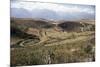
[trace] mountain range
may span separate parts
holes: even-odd
[[[71,5],[67,5],[63,4],[65,5],[59,4],[45,3],[32,3],[26,2],[28,3],[24,2],[21,3],[19,2],[15,3],[11,3],[11,17],[22,18],[41,18],[51,20],[73,20],[88,19],[90,20],[93,19],[91,20],[95,19],[95,10],[94,12],[95,6],[91,5],[73,5],[69,4]]]

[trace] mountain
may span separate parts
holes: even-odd
[[[39,28],[49,28],[55,26],[49,22],[52,22],[44,19],[37,19],[23,18],[11,18],[11,24],[14,26],[22,27],[26,27]]]
[[[78,31],[79,33],[80,29],[80,28],[84,27],[82,28],[89,30],[94,30],[95,28],[94,29],[95,25],[94,24],[90,24],[94,22],[95,21],[85,21],[85,20],[81,22],[83,23],[80,23],[81,21],[53,21],[42,19],[38,19],[34,18],[36,19],[26,18],[11,18],[11,27],[14,27],[19,29],[23,31],[23,30],[27,30],[28,28],[39,29],[43,29],[41,28],[48,29],[58,29],[58,30],[62,29],[64,31]],[[88,25],[90,28],[91,29],[88,29]],[[58,24],[56,27],[56,22]],[[82,24],[83,24],[85,25],[83,26]]]
[[[24,18],[31,18],[32,16],[32,14],[27,10],[23,8],[11,8],[11,17]]]
[[[29,11],[23,8],[11,8],[11,17],[24,18],[42,18],[50,20],[50,19],[53,20],[51,19],[56,20],[76,20],[85,19],[83,18],[88,19],[93,19],[96,18],[92,15],[94,14],[82,13],[76,13],[78,12],[74,13],[61,13],[59,14],[54,11],[46,9],[35,9],[31,11]]]
[[[51,19],[52,20],[53,19],[57,20],[55,19],[60,19],[59,13],[58,15],[56,12],[46,9],[36,9],[35,11],[35,9],[31,11],[29,11],[23,8],[11,8],[11,17],[24,18],[42,18],[50,20]]]

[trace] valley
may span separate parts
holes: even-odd
[[[11,65],[13,66],[18,65],[16,66],[25,65],[30,65],[47,64],[51,64],[66,63],[83,62],[88,62],[95,61],[95,25],[93,21],[89,22],[84,20],[80,21],[53,21],[42,19],[37,19],[19,18],[11,18],[11,53]]]

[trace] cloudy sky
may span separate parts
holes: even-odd
[[[58,3],[53,3],[41,2],[27,1],[11,1],[11,17],[26,18],[41,18],[45,19],[60,20],[73,20],[88,19],[94,19],[95,17],[95,6],[93,5],[84,5],[74,4],[60,3],[56,4]]]

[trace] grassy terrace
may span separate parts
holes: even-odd
[[[25,42],[23,47],[15,48],[11,48],[11,57],[12,57],[11,61],[11,65],[31,65],[46,64],[50,64],[65,63],[82,62],[87,62],[94,61],[95,59],[94,55],[95,53],[94,49],[95,45],[95,32],[93,31],[79,32],[81,33],[73,32],[63,32],[51,31],[45,30],[47,34],[47,35],[42,37],[40,42],[34,43],[35,40],[32,40],[28,42]]]

